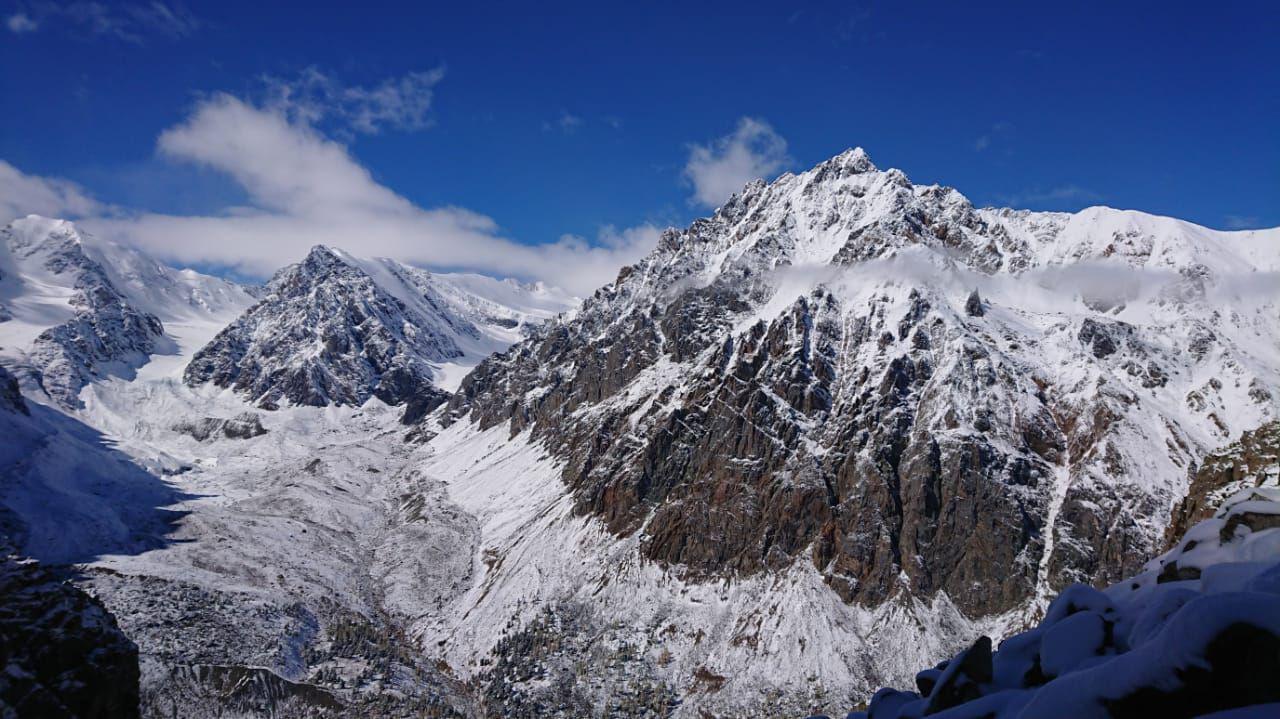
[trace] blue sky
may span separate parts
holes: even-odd
[[[900,167],[915,181],[954,185],[977,203],[1069,211],[1097,203],[1173,215],[1218,228],[1280,226],[1280,10],[1267,3],[1103,3],[1066,8],[1040,3],[738,3],[556,4],[422,4],[414,10],[373,2],[316,9],[304,3],[9,3],[0,30],[0,158],[28,177],[69,183],[111,212],[210,217],[277,202],[246,186],[243,158],[213,157],[190,142],[226,142],[213,128],[178,149],[161,147],[164,132],[192,125],[215,97],[232,98],[249,110],[276,113],[321,145],[338,148],[380,188],[378,208],[404,201],[429,212],[448,207],[450,224],[523,245],[554,243],[571,234],[591,246],[622,247],[627,229],[681,225],[706,211],[712,197],[688,173],[698,148],[719,159],[740,146],[761,173],[806,168],[850,146],[862,145],[880,167]],[[261,274],[277,258],[241,265],[218,254],[172,251],[174,258]],[[460,255],[439,264],[489,267]]]

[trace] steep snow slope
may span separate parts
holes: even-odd
[[[420,471],[448,483],[451,496],[481,521],[474,585],[442,619],[422,621],[418,631],[483,681],[500,682],[478,661],[490,646],[508,652],[551,630],[625,641],[637,681],[663,683],[684,698],[683,711],[733,711],[767,701],[781,713],[836,700],[984,626],[1010,629],[1041,616],[1054,593],[1071,582],[1106,583],[1131,573],[1158,550],[1170,512],[1204,453],[1277,416],[1280,381],[1280,231],[1225,233],[1140,213],[1093,207],[1075,215],[977,209],[952,188],[914,185],[898,170],[881,171],[854,149],[801,174],[750,184],[711,217],[664,235],[656,250],[565,318],[475,368],[429,428],[438,434]],[[536,618],[565,603],[589,607],[593,621]],[[547,701],[546,688],[528,685],[504,688],[505,700]],[[526,672],[555,672],[554,659],[544,654],[522,660]],[[505,639],[498,629],[504,616],[517,618]],[[827,650],[844,655],[836,663],[815,660]],[[708,606],[720,607],[715,620],[697,619]],[[735,601],[725,587],[751,588]]]
[[[464,353],[460,360],[441,363],[436,368],[436,386],[450,392],[455,391],[463,378],[476,364],[493,353],[501,351],[526,337],[541,324],[560,315],[571,315],[582,301],[560,289],[541,283],[521,283],[512,279],[500,280],[482,275],[463,273],[427,273],[417,270],[418,283],[433,291],[458,316],[466,318],[481,332],[478,343],[462,339],[459,344]]]
[[[91,381],[112,375],[128,378],[154,357],[190,355],[184,341],[192,332],[201,339],[253,302],[250,294],[238,285],[188,270],[173,270],[130,249],[83,236],[71,222],[31,216],[15,221],[0,232],[0,340],[0,357],[58,404],[67,407],[78,406],[80,389]]]

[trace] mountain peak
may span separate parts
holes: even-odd
[[[875,172],[879,170],[862,147],[853,147],[832,158],[828,162],[856,173]]]
[[[322,244],[317,244],[311,248],[303,262],[307,264],[320,263],[329,264],[342,261],[342,256],[340,252]]]

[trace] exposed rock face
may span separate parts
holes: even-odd
[[[975,209],[954,189],[914,186],[899,171],[878,172],[861,151],[850,151],[800,175],[750,185],[711,217],[664,235],[656,251],[590,298],[575,318],[554,324],[473,370],[450,403],[444,423],[466,418],[484,429],[509,421],[513,436],[526,430],[565,462],[564,477],[579,512],[596,516],[620,537],[640,532],[642,556],[696,578],[779,569],[804,556],[845,600],[876,606],[902,590],[921,598],[942,592],[974,616],[1006,611],[1073,581],[1104,583],[1132,573],[1158,548],[1167,508],[1182,491],[1186,468],[1205,449],[1193,438],[1225,427],[1209,405],[1178,415],[1157,408],[1182,404],[1166,387],[1189,371],[1165,338],[1182,335],[1185,315],[1210,316],[1196,287],[1240,262],[1236,257],[1179,280],[1151,303],[1158,320],[1136,325],[1106,298],[1061,295],[1082,317],[1006,305],[938,280],[958,271],[969,277],[1019,275],[1048,265],[1109,259],[1119,267],[1180,267],[1203,252],[1197,234],[1176,222],[1100,209],[1075,216]],[[1274,387],[1279,369],[1272,363],[1259,375],[1228,358],[1237,380]],[[1207,356],[1234,358],[1239,351],[1225,335]],[[1266,417],[1276,408],[1262,404],[1247,414]]]
[[[1256,712],[1240,716],[1270,716],[1264,709],[1280,706],[1280,685],[1273,679],[1280,668],[1280,526],[1280,489],[1244,489],[1229,498],[1215,516],[1197,524],[1175,542],[1174,549],[1148,563],[1143,572],[1103,591],[1073,584],[1054,601],[1038,626],[1004,640],[993,655],[989,638],[981,637],[971,648],[917,675],[917,692],[883,688],[872,696],[866,711],[850,712],[849,719],[903,719],[946,712],[945,716],[962,718],[1027,719],[1091,716],[1126,717],[1200,717],[1239,707],[1256,707]],[[1230,581],[1201,581],[1210,569]]]
[[[96,600],[73,586],[62,577],[33,560],[17,558],[7,544],[0,539],[0,669],[0,717],[76,717],[80,719],[126,718],[139,716],[139,673],[137,648],[118,628],[114,617]]]
[[[982,317],[985,313],[985,308],[981,298],[976,288],[969,296],[965,304],[965,311],[967,315],[975,317]]]
[[[247,439],[265,434],[267,430],[262,426],[260,414],[251,412],[245,412],[233,418],[202,418],[196,421],[186,421],[173,426],[175,431],[189,435],[198,441],[203,442],[212,438]]]
[[[44,331],[35,337],[27,357],[38,373],[37,381],[49,396],[64,407],[79,406],[78,392],[86,383],[114,372],[128,372],[144,363],[159,347],[164,335],[163,326],[157,317],[134,306],[111,281],[105,268],[85,253],[80,235],[71,223],[33,218],[17,221],[0,232],[9,252],[18,260],[37,264],[40,270],[73,285],[74,293],[68,302],[75,312],[71,318]]]
[[[445,395],[433,386],[430,362],[460,357],[462,353],[449,332],[449,314],[427,316],[384,288],[367,273],[329,248],[315,247],[304,261],[280,271],[266,287],[264,298],[196,354],[184,373],[184,380],[192,386],[210,382],[221,387],[230,387],[268,408],[285,401],[297,405],[360,405],[372,396],[394,406],[412,398]]]
[[[0,409],[25,414],[29,412],[16,379],[8,370],[0,365]]]
[[[1244,489],[1280,485],[1280,422],[1273,422],[1241,435],[1239,440],[1218,451],[1206,456],[1200,464],[1185,497],[1174,509],[1166,534],[1166,545],[1171,548],[1192,525],[1213,515],[1224,499]]]

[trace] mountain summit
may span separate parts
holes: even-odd
[[[285,401],[298,405],[360,404],[373,395],[392,406],[421,395],[444,397],[431,385],[432,371],[429,364],[462,356],[453,335],[475,329],[444,314],[428,315],[384,289],[367,273],[327,247],[317,246],[299,263],[279,271],[267,285],[262,300],[224,330],[194,356],[183,375],[190,386],[209,382],[222,387],[232,387],[267,407]]]
[[[373,396],[390,405],[411,404],[410,420],[444,401],[442,368],[505,346],[540,319],[532,312],[505,306],[467,288],[478,283],[464,274],[455,281],[386,259],[366,260],[323,246],[315,246],[301,262],[282,269],[268,282],[260,301],[198,351],[184,372],[184,381],[193,387],[206,383],[232,388],[263,407],[274,408],[283,403],[307,406],[360,405]],[[491,282],[503,286],[509,296],[527,296],[543,290]]]
[[[626,616],[631,626],[655,623],[682,600],[668,583],[629,566],[623,556],[700,586],[747,582],[790,588],[722,598],[717,615],[682,625],[705,640],[661,639],[678,662],[704,661],[706,673],[726,678],[714,707],[820,672],[829,686],[855,686],[867,680],[852,666],[838,676],[814,663],[837,625],[865,666],[888,667],[937,640],[917,627],[966,621],[1017,624],[1043,612],[1049,597],[1071,582],[1104,584],[1134,573],[1159,550],[1171,506],[1187,490],[1188,470],[1209,450],[1280,413],[1280,333],[1275,292],[1261,287],[1280,267],[1279,232],[1217,232],[1173,219],[1099,207],[1072,214],[976,208],[954,188],[915,185],[898,169],[878,170],[861,150],[851,150],[799,174],[749,184],[710,217],[664,234],[656,250],[587,300],[579,312],[478,365],[440,416],[439,460],[422,470],[448,479],[480,517],[513,499],[498,488],[516,463],[521,467],[522,495],[546,497],[482,542],[498,558],[480,593],[460,598],[459,614],[499,623],[528,598],[530,573],[559,580],[538,582],[541,601],[585,596],[605,620]],[[497,638],[457,624],[434,630],[464,655]],[[844,604],[839,621],[779,612],[780,592],[810,605]],[[586,517],[608,530],[607,538],[587,538],[579,525]],[[451,460],[483,448],[486,462],[461,468]],[[565,566],[565,547],[576,547],[582,568]],[[875,624],[878,636],[861,636],[854,627]],[[808,646],[801,660],[786,645]],[[483,501],[471,487],[493,487]]]

